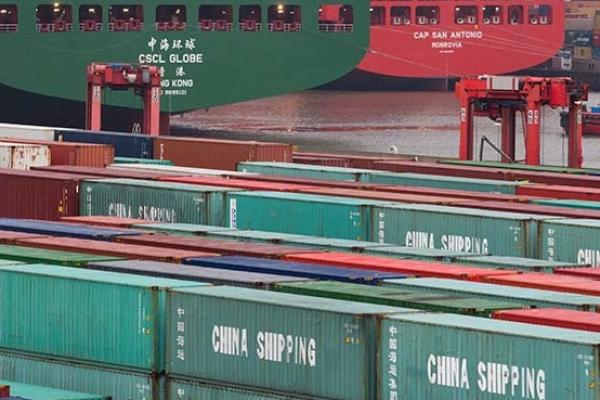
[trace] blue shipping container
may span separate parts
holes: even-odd
[[[115,156],[152,159],[153,157],[154,139],[148,135],[127,133],[107,132],[94,132],[82,130],[55,130],[55,141],[90,143],[113,145],[115,152]]]
[[[115,236],[132,235],[139,235],[143,232],[133,230],[96,227],[85,225],[37,220],[24,220],[9,218],[0,218],[0,230],[4,230],[39,234],[55,236],[61,236],[99,240],[112,240]]]

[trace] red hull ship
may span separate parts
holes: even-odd
[[[558,53],[564,42],[564,0],[542,0],[538,1],[496,0],[436,1],[413,0],[409,1],[371,1],[371,32],[370,51],[358,66],[359,70],[392,77],[431,78],[448,78],[484,74],[505,74],[529,68],[543,63]]]

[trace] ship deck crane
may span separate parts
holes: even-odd
[[[143,65],[91,63],[87,69],[87,89],[86,112],[86,129],[94,131],[101,131],[102,101],[102,89],[106,87],[117,90],[133,89],[140,92],[143,101],[143,108],[142,132],[155,136],[160,134],[160,101],[161,77],[158,67]]]
[[[540,112],[542,106],[568,108],[568,120],[567,131],[569,140],[568,159],[568,167],[579,168],[583,165],[581,102],[587,100],[588,87],[568,77],[549,78],[533,77],[516,77],[484,76],[475,78],[463,78],[456,84],[455,93],[460,103],[460,136],[459,159],[472,161],[474,149],[474,116],[486,116],[501,123],[501,149],[503,153],[503,162],[509,162],[515,159],[516,129],[516,113],[521,112],[524,122],[525,161],[529,165],[540,165],[540,145],[541,123]]]

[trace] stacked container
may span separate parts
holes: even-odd
[[[41,166],[46,166],[50,165],[51,159],[50,151],[48,147],[43,145],[6,142],[0,142],[0,168],[8,168],[22,170],[27,170],[32,167]]]

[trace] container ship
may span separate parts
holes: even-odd
[[[368,7],[355,0],[331,7],[344,10],[346,20],[342,27],[318,19],[318,12],[321,2],[314,0],[303,1],[300,6],[261,0],[248,5],[233,1],[215,5],[206,5],[187,0],[174,3],[161,1],[96,2],[92,5],[81,1],[53,2],[42,4],[29,0],[0,5],[0,45],[3,49],[4,61],[0,67],[0,94],[5,100],[0,111],[0,120],[43,125],[83,126],[87,65],[93,62],[150,64],[160,67],[162,78],[162,111],[171,114],[307,89],[334,80],[354,68],[364,56],[369,34]],[[123,92],[113,92],[105,98],[107,104],[127,112],[140,108],[141,102],[133,95]]]
[[[487,1],[447,2],[435,2],[418,0],[398,2],[377,0],[371,2],[371,38],[369,51],[355,71],[336,83],[343,85],[357,86],[405,84],[422,85],[426,79],[440,82],[457,77],[484,74],[508,74],[544,63],[558,53],[564,42],[564,0],[523,2],[515,0],[491,2]]]

